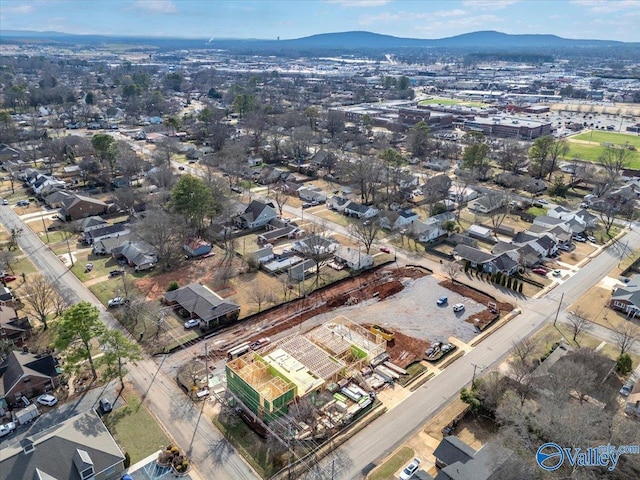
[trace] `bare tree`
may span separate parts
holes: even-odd
[[[183,218],[160,209],[151,209],[146,212],[145,217],[135,224],[133,227],[135,234],[154,248],[158,254],[158,258],[164,270],[168,270],[180,257],[182,252],[182,244],[185,239],[184,220]]]
[[[252,286],[248,293],[248,296],[251,301],[256,304],[259,313],[261,310],[263,305],[274,301],[274,296],[271,288],[264,283],[258,282]]]
[[[272,190],[271,198],[275,201],[280,216],[284,215],[283,214],[283,207],[287,202],[289,198],[288,194],[284,190],[284,186],[281,184],[277,186]]]
[[[41,274],[35,274],[29,278],[27,282],[21,286],[21,291],[20,300],[27,306],[27,310],[39,320],[43,325],[45,330],[48,328],[47,319],[50,314],[55,313],[59,310],[58,306],[65,303],[57,289]]]
[[[575,343],[580,344],[576,339],[578,335],[587,331],[591,328],[591,322],[586,318],[584,313],[579,309],[577,309],[568,315],[568,322],[571,328],[572,334],[573,334],[572,338]]]
[[[527,362],[518,358],[510,364],[510,375],[516,383],[514,390],[520,401],[520,407],[522,408],[527,399],[532,395],[536,388],[535,376],[533,374],[533,366]]]
[[[633,346],[638,339],[640,339],[640,330],[630,321],[624,321],[616,327],[614,331],[614,339],[616,344],[620,349],[620,355],[632,349]]]
[[[367,254],[370,254],[372,245],[375,240],[377,235],[381,228],[379,221],[375,220],[368,220],[362,221],[358,220],[349,225],[349,232],[357,242],[363,246]]]
[[[0,248],[0,265],[10,270],[12,274],[15,273],[13,268],[17,262],[17,254],[15,250],[4,249]]]
[[[497,153],[497,163],[503,170],[514,173],[517,173],[528,164],[527,153],[526,149],[518,140],[506,139],[502,143]]]
[[[539,343],[531,337],[527,337],[515,342],[513,342],[512,353],[516,358],[523,362],[526,362],[537,347]]]
[[[457,277],[461,274],[461,270],[460,266],[457,262],[453,261],[448,261],[444,267],[445,272],[450,279],[451,283],[454,284],[456,280]]]

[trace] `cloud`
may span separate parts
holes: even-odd
[[[436,11],[431,14],[431,16],[443,18],[452,17],[457,17],[465,15],[467,13],[465,10],[459,9],[452,9],[454,10],[450,10]]]
[[[494,10],[503,9],[518,2],[518,0],[466,0],[461,3],[466,7],[469,7],[475,9],[487,9]]]
[[[383,6],[389,4],[393,0],[328,0],[328,3],[339,4],[343,7],[365,8],[370,7],[378,7]]]
[[[178,12],[176,6],[172,0],[137,0],[133,5],[134,8],[144,11],[148,13],[157,14],[166,14]]]
[[[572,4],[588,8],[589,13],[597,14],[618,12],[620,11],[629,10],[637,12],[640,7],[640,1],[636,0],[620,0],[616,1],[604,0],[571,0]]]
[[[14,5],[10,6],[6,6],[2,8],[4,14],[20,14],[18,15],[31,13],[33,10],[33,6],[31,5]]]

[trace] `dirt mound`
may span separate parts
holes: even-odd
[[[442,286],[471,299],[480,304],[489,305],[490,302],[495,303],[500,313],[507,313],[513,310],[513,305],[505,302],[500,302],[488,295],[472,288],[468,286],[457,283],[452,283],[449,279],[438,283]],[[466,319],[467,322],[477,326],[481,331],[499,317],[500,315],[488,308],[476,314],[475,314]]]

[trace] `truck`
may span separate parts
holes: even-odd
[[[31,404],[25,408],[15,412],[14,416],[16,421],[21,425],[29,423],[39,416],[40,412],[35,404]]]

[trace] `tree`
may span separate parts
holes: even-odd
[[[516,358],[522,362],[526,362],[538,346],[538,342],[534,340],[530,336],[513,343],[512,353]]]
[[[15,250],[10,250],[9,248],[5,249],[0,248],[0,264],[6,267],[13,275],[15,272],[13,268],[16,264],[18,260],[17,255]]]
[[[564,175],[559,174],[554,177],[554,182],[549,190],[549,194],[556,197],[565,197],[569,189],[569,186],[565,184],[564,179]]]
[[[284,191],[284,187],[282,184],[275,187],[272,191],[271,197],[277,205],[278,212],[281,217],[283,214],[283,208],[287,202],[289,198],[288,194]]]
[[[526,155],[526,148],[517,140],[508,139],[503,141],[497,153],[497,163],[503,170],[518,174],[522,168],[526,167],[528,161]]]
[[[445,266],[445,272],[450,279],[451,283],[455,283],[456,278],[461,274],[461,270],[460,266],[457,262],[453,261],[449,261]]]
[[[640,338],[640,330],[630,321],[623,321],[614,329],[614,339],[616,344],[620,349],[620,356],[631,350],[636,341]]]
[[[26,305],[29,312],[37,318],[43,324],[44,330],[48,329],[47,319],[50,314],[59,312],[58,303],[65,304],[64,300],[56,288],[41,274],[35,274],[30,277],[28,281],[22,285],[20,299]]]
[[[103,168],[109,168],[112,178],[116,168],[116,162],[117,152],[115,139],[111,136],[106,134],[94,134],[91,140],[91,143],[101,163]]]
[[[366,252],[366,254],[370,254],[371,247],[376,238],[377,234],[381,228],[379,221],[373,220],[362,221],[358,220],[349,225],[349,232],[357,242],[357,243],[362,245]]]
[[[20,238],[23,233],[23,228],[21,227],[13,227],[10,231],[10,241],[8,245],[8,250],[13,250],[18,248],[18,239]]]
[[[399,185],[398,177],[401,172],[401,168],[406,162],[406,161],[402,154],[396,150],[391,148],[386,148],[380,155],[380,159],[382,160],[385,170],[386,191],[387,201],[389,205],[396,200],[396,195]],[[391,187],[394,191],[394,195],[391,194]]]
[[[489,155],[491,151],[491,147],[486,143],[476,143],[469,144],[465,149],[463,155],[463,168],[477,172],[479,180],[487,180],[491,170],[491,165]]]
[[[330,110],[327,116],[327,131],[332,138],[344,132],[345,126],[345,116],[343,112],[332,110]]]
[[[633,369],[633,363],[632,359],[628,353],[622,353],[618,358],[616,362],[616,368],[620,373],[625,374],[630,373]]]
[[[125,335],[121,330],[115,329],[107,330],[100,336],[99,341],[103,354],[96,362],[105,368],[104,376],[109,379],[119,378],[122,387],[124,387],[123,379],[127,372],[125,365],[130,362],[134,363],[142,359],[142,352],[139,346]]]
[[[182,245],[185,237],[184,220],[178,215],[170,213],[158,208],[146,210],[145,217],[133,225],[133,230],[137,236],[153,247],[156,251],[163,270],[168,270],[182,255]]]
[[[57,326],[55,344],[57,348],[66,352],[67,364],[77,367],[81,361],[87,360],[90,366],[93,378],[97,379],[97,374],[91,348],[91,344],[92,340],[98,338],[105,332],[106,328],[99,318],[99,310],[86,301],[83,301],[72,306],[64,312]]]
[[[202,178],[187,174],[181,176],[172,188],[171,195],[171,204],[175,212],[182,215],[196,232],[201,233],[204,229],[204,219],[210,215],[214,207],[212,193]]]
[[[250,300],[257,305],[258,311],[260,312],[263,304],[273,302],[274,300],[274,295],[271,288],[264,283],[259,282],[256,284],[254,284],[248,293]]]
[[[576,309],[574,312],[570,312],[568,316],[568,322],[571,328],[572,334],[573,334],[572,338],[574,342],[579,343],[576,339],[579,334],[589,330],[591,327],[591,323],[586,317],[584,313],[580,309]]]
[[[569,151],[568,143],[563,139],[557,139],[548,135],[537,138],[529,151],[529,156],[538,173],[538,178],[542,178],[548,174],[550,181],[552,175],[557,168],[557,163],[560,157],[566,156]]]
[[[413,156],[418,158],[423,159],[427,156],[429,149],[430,133],[428,125],[424,122],[421,121],[412,127],[408,136],[408,148],[412,153]]]

